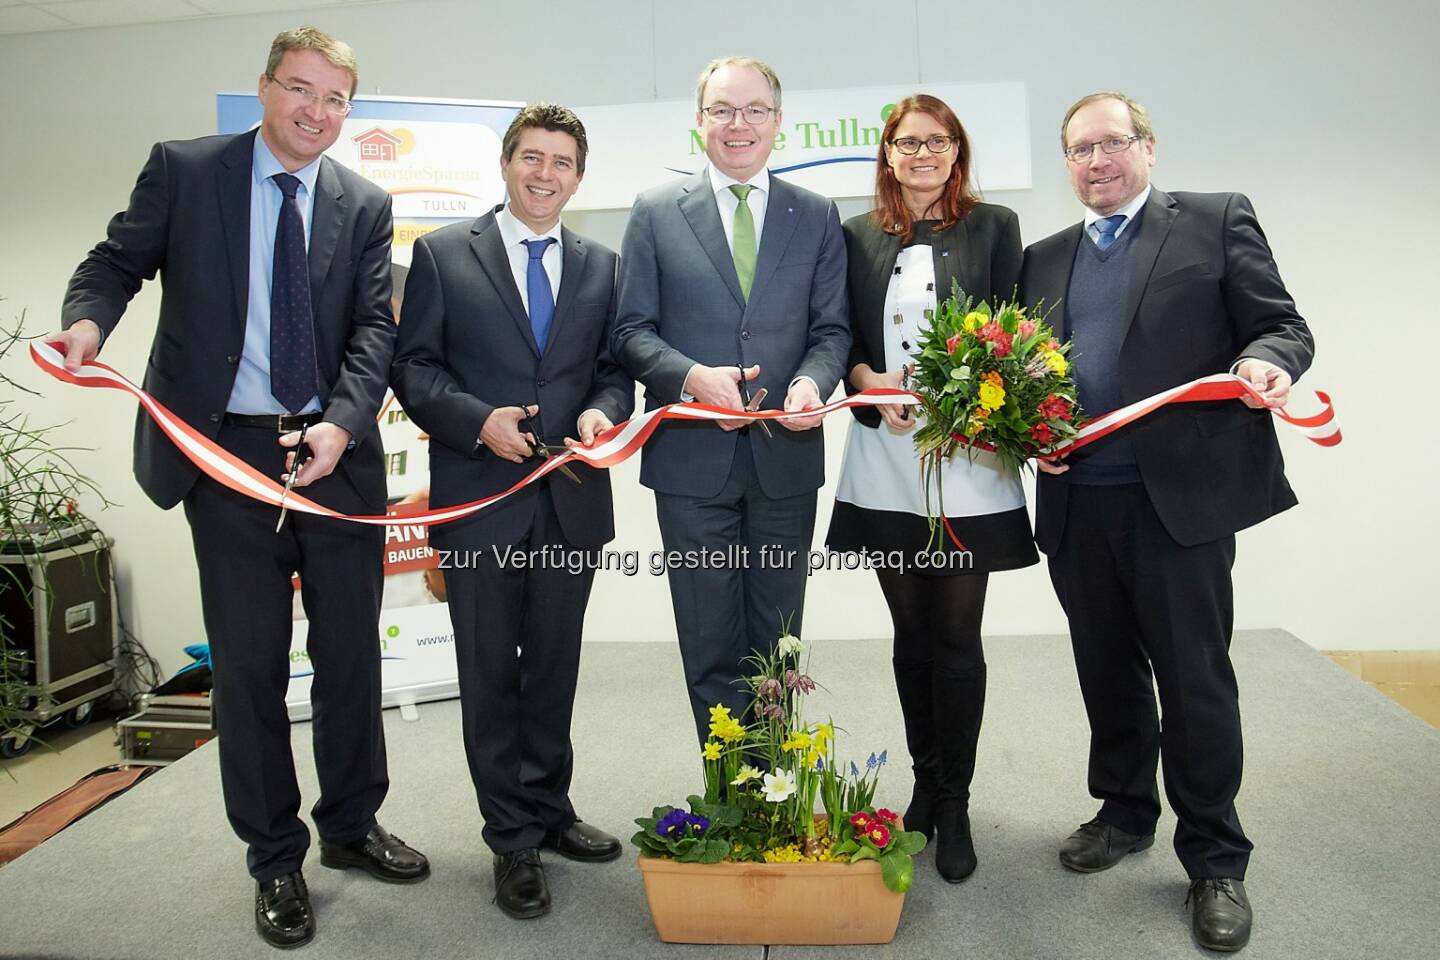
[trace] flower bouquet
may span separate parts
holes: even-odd
[[[926,845],[922,833],[906,831],[894,812],[874,806],[874,792],[887,753],[870,754],[863,765],[837,757],[834,722],[812,722],[805,717],[805,698],[818,687],[801,663],[805,648],[799,639],[785,632],[770,653],[749,658],[755,674],[744,678],[752,703],[741,718],[719,704],[711,709],[709,735],[701,752],[705,793],[688,796],[686,807],[663,805],[635,821],[640,829],[634,836],[653,916],[662,939],[687,942],[806,943],[887,942],[893,936],[903,899],[913,880],[913,856]],[[816,913],[816,903],[852,902],[856,910]],[[686,903],[679,918],[661,916],[671,900]],[[676,884],[683,880],[701,885],[681,898]],[[728,899],[717,894],[722,887],[732,891]]]
[[[1074,384],[1069,375],[1068,344],[1059,344],[1043,313],[1033,318],[1020,304],[1004,303],[993,309],[984,300],[977,303],[954,283],[951,296],[937,304],[929,329],[921,333],[910,387],[920,397],[925,416],[914,437],[924,465],[927,488],[933,483],[941,463],[954,455],[961,446],[992,450],[1005,466],[1016,468],[1075,436],[1081,417]]]

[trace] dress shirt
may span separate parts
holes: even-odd
[[[542,263],[550,283],[553,302],[557,302],[561,282],[563,262],[561,225],[558,219],[551,229],[541,234],[536,234],[513,214],[508,203],[496,216],[496,221],[522,303],[528,316],[529,311],[528,294],[528,275],[529,253],[523,241],[537,239],[552,238],[556,241],[547,247],[542,257]]]
[[[1116,241],[1134,221],[1136,215],[1144,205],[1151,192],[1152,186],[1148,185],[1134,198],[1121,208],[1105,216],[1122,215],[1126,217],[1114,234]],[[1094,225],[1103,216],[1092,209],[1086,208],[1083,227],[1090,240],[1098,245],[1099,237],[1099,229]]]
[[[747,180],[739,182],[710,164],[708,171],[727,243],[733,252],[733,239],[735,216],[740,201],[729,188],[733,185],[745,183],[754,187],[746,200],[754,221],[756,246],[758,254],[765,217],[770,183],[769,169],[763,169]]]
[[[270,381],[271,293],[275,236],[284,195],[272,178],[277,173],[287,172],[269,149],[262,132],[255,135],[252,159],[252,179],[250,191],[249,270],[246,322],[243,344],[235,381],[225,410],[240,414],[279,414],[288,412],[272,394]],[[315,184],[321,159],[290,173],[301,182],[295,196],[304,227],[307,252],[310,239],[313,216]],[[318,394],[299,412],[310,413],[320,410]]]

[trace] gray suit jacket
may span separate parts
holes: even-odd
[[[846,292],[846,250],[834,202],[772,177],[750,299],[743,297],[707,172],[702,172],[641,194],[633,206],[622,249],[618,286],[619,304],[613,344],[614,356],[646,389],[646,408],[679,401],[686,374],[695,363],[718,366],[759,364],[761,373],[750,389],[767,388],[766,408],[780,408],[791,382],[798,376],[812,377],[822,398],[828,397],[842,377],[851,343]],[[708,423],[669,423],[656,433],[643,451],[641,483],[660,492],[703,497],[717,495],[728,477],[737,437]],[[823,432],[818,429],[796,432],[776,427],[771,438],[757,430],[749,435],[760,487],[769,498],[784,498],[817,489],[824,481]]]

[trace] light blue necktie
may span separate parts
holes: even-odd
[[[534,240],[523,240],[529,255],[527,270],[527,295],[532,332],[538,349],[543,355],[554,313],[555,307],[550,281],[541,259],[549,245],[556,242],[553,236]]]
[[[1094,224],[1098,234],[1097,245],[1101,251],[1107,250],[1116,240],[1116,234],[1127,218],[1126,216],[1118,214],[1098,219]]]

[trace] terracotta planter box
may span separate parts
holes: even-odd
[[[665,942],[695,943],[823,945],[888,943],[894,938],[905,898],[886,889],[878,863],[740,863],[696,864],[643,856],[637,858],[658,937]]]

